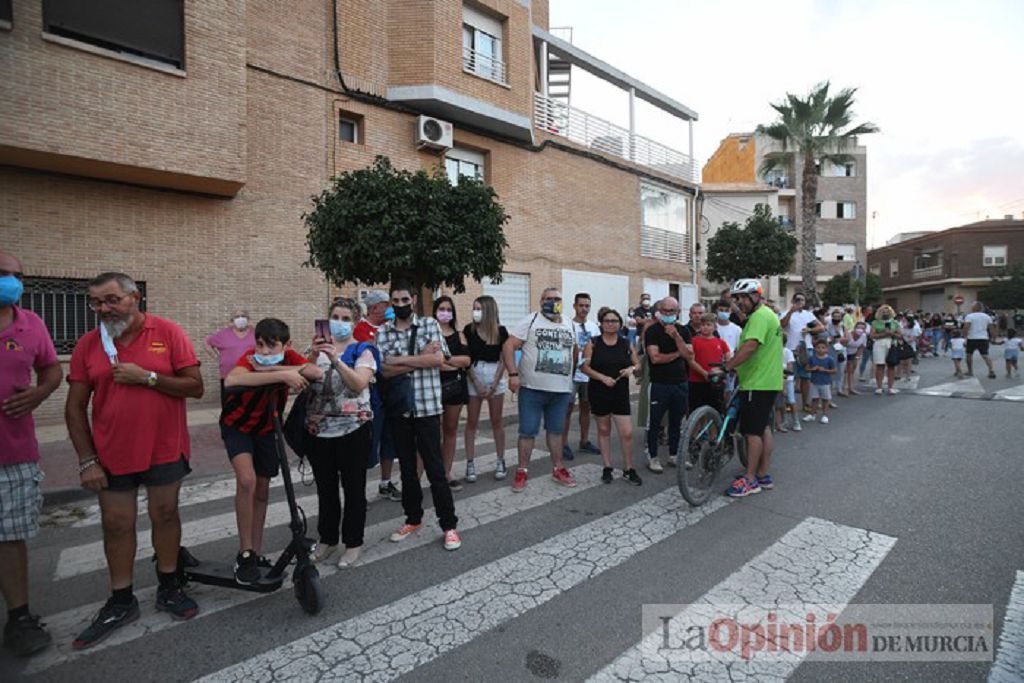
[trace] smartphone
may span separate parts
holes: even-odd
[[[318,319],[314,321],[315,329],[315,338],[319,338],[325,341],[331,341],[331,335],[329,321],[326,319]]]

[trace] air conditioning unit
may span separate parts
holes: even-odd
[[[416,137],[416,145],[418,149],[431,149],[443,151],[453,147],[453,125],[448,122],[428,116],[419,116],[417,120]]]

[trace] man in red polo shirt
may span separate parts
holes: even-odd
[[[28,603],[28,561],[26,539],[36,536],[42,497],[40,486],[43,475],[38,464],[40,459],[31,412],[59,386],[62,374],[53,343],[43,321],[32,312],[17,307],[23,292],[21,263],[12,255],[0,252],[0,587],[9,613],[4,629],[3,646],[18,656],[29,656],[47,647],[53,640],[36,616],[30,613]],[[32,386],[33,369],[36,375],[36,385]]]
[[[177,619],[189,619],[199,611],[195,602],[185,594],[176,574],[181,528],[177,505],[180,482],[189,472],[190,441],[186,423],[186,397],[201,398],[204,388],[193,345],[182,329],[173,322],[139,311],[140,294],[133,279],[121,273],[106,272],[88,282],[89,305],[99,315],[100,325],[79,340],[71,357],[66,415],[68,431],[78,455],[81,486],[98,493],[112,595],[89,627],[72,644],[77,649],[91,646],[117,628],[139,617],[139,605],[131,590],[136,550],[137,488],[146,485],[157,560],[158,587],[156,607]],[[93,406],[91,426],[87,410],[91,398]]]

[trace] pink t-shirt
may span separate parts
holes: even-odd
[[[219,351],[219,370],[221,379],[225,378],[238,361],[246,352],[255,348],[256,343],[253,328],[249,328],[246,335],[240,339],[232,327],[225,327],[206,338],[206,343],[210,346]]]
[[[25,387],[34,385],[32,374],[33,369],[40,370],[58,362],[54,345],[43,321],[33,312],[14,306],[15,317],[11,324],[0,333],[0,403],[14,393],[15,387]],[[39,461],[39,454],[32,414],[15,419],[9,418],[0,410],[0,465],[7,465]]]

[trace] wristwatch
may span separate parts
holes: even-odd
[[[150,371],[148,375],[147,384],[150,388],[155,388],[157,384],[158,380],[158,376],[156,372]]]

